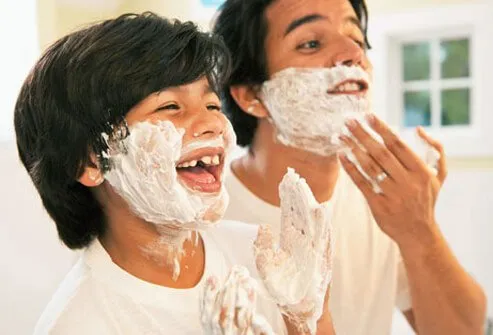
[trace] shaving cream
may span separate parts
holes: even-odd
[[[232,335],[241,334],[254,335],[252,334],[274,335],[271,327],[262,315],[256,314],[257,288],[257,283],[250,275],[247,269],[242,266],[234,265],[225,280],[222,284],[217,277],[213,276],[207,279],[200,302],[201,323],[205,334],[210,335]]]
[[[279,238],[275,239],[270,230],[269,226],[260,226],[255,245],[255,254],[257,267],[265,288],[268,293],[288,318],[302,330],[315,334],[317,321],[323,313],[324,299],[332,274],[332,253],[333,247],[330,217],[331,210],[327,203],[319,204],[314,197],[305,180],[295,173],[293,169],[289,168],[280,185],[281,213],[281,229]]]
[[[271,121],[275,126],[277,133],[277,138],[282,144],[312,152],[319,155],[328,156],[337,153],[343,144],[338,137],[342,134],[345,123],[348,119],[357,119],[364,123],[364,116],[370,112],[370,100],[368,91],[364,95],[341,94],[330,94],[338,85],[348,80],[360,80],[370,85],[369,75],[361,68],[357,66],[345,66],[339,65],[332,68],[288,68],[275,74],[261,86],[260,97],[270,114]]]
[[[204,229],[213,225],[221,218],[228,205],[228,194],[223,186],[218,194],[209,194],[189,189],[179,180],[176,165],[183,153],[187,153],[201,148],[216,147],[224,147],[226,156],[235,143],[235,135],[229,123],[222,137],[211,140],[203,141],[197,140],[182,147],[182,142],[185,131],[181,129],[176,129],[173,123],[169,121],[158,121],[157,123],[143,122],[138,123],[129,128],[130,135],[117,141],[111,141],[109,135],[103,134],[110,150],[103,155],[110,161],[110,169],[103,175],[116,192],[126,201],[133,213],[148,222],[156,225],[161,238],[150,245],[143,246],[143,250],[149,256],[154,258],[159,255],[166,255],[166,262],[173,266],[174,276],[175,281],[180,273],[179,261],[183,252],[183,243],[190,238],[193,230]]]

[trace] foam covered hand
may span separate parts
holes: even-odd
[[[288,170],[279,187],[281,204],[281,229],[279,238],[273,236],[269,226],[260,228],[255,243],[255,257],[258,271],[268,292],[284,313],[299,330],[315,334],[317,321],[324,311],[324,300],[331,278],[332,260],[330,214],[326,206],[317,202],[305,180],[299,177],[292,168]]]
[[[234,266],[223,284],[215,277],[211,277],[207,279],[200,305],[201,321],[204,333],[208,335],[235,335],[239,334],[252,335],[275,335],[270,326],[264,318],[256,313],[256,282],[250,275],[246,268],[239,266]]]

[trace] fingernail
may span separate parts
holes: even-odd
[[[350,130],[354,130],[357,126],[357,121],[353,119],[346,121],[346,125]]]
[[[348,137],[345,135],[341,134],[340,136],[339,134],[339,140],[344,141],[342,142],[346,142],[348,141]]]
[[[371,124],[375,124],[376,119],[374,114],[368,114],[366,117],[367,121]]]

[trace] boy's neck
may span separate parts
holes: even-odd
[[[258,197],[266,202],[276,206],[280,205],[278,186],[289,167],[293,168],[300,176],[306,180],[318,202],[325,202],[331,199],[339,174],[340,167],[337,156],[323,157],[301,150],[284,146],[276,141],[273,125],[266,121],[260,121],[256,133],[254,141],[247,154],[233,162],[232,167],[233,172],[246,187]]]
[[[127,213],[112,213],[108,223],[108,228],[104,235],[100,237],[100,241],[114,263],[132,275],[150,283],[171,288],[184,289],[195,287],[200,281],[204,273],[205,263],[205,250],[203,241],[198,232],[192,232],[190,240],[186,240],[182,246],[183,254],[178,258],[180,266],[180,273],[177,279],[173,280],[174,268],[172,260],[175,255],[169,255],[169,244],[162,242],[162,235],[155,226]]]

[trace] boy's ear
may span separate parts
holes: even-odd
[[[94,187],[98,186],[104,182],[104,178],[99,168],[97,163],[97,159],[95,154],[91,153],[90,155],[90,159],[92,163],[92,166],[86,165],[81,176],[79,177],[78,181],[83,185],[87,187]]]
[[[100,170],[96,167],[92,167],[86,166],[82,174],[79,178],[78,181],[83,185],[87,187],[94,187],[98,186],[103,183],[104,179],[102,175]]]

